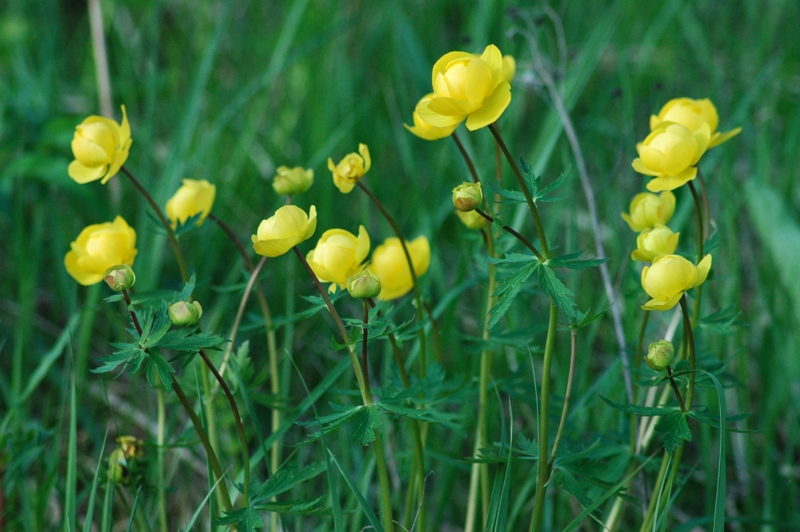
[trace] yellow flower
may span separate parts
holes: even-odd
[[[368,147],[364,144],[360,142],[359,147],[359,154],[351,153],[346,156],[340,161],[338,165],[334,165],[332,158],[328,158],[328,168],[332,173],[335,186],[343,193],[349,193],[353,189],[355,185],[369,170],[371,166],[371,160]]]
[[[710,129],[708,123],[703,123],[697,131],[693,132],[684,126],[671,122],[660,122],[646,138],[643,142],[637,144],[637,151],[640,157],[635,159],[632,164],[633,168],[639,173],[655,177],[647,185],[647,189],[653,192],[676,189],[696,177],[697,170],[695,166],[708,147],[710,136]]]
[[[69,274],[80,284],[86,286],[98,283],[104,280],[106,271],[113,266],[120,265],[132,266],[137,252],[135,247],[136,241],[136,233],[120,215],[111,222],[90,225],[83,229],[75,241],[70,244],[71,250],[66,254],[64,263]]]
[[[262,221],[257,230],[257,234],[251,237],[255,252],[260,255],[270,257],[277,257],[287,252],[295,246],[311,237],[316,229],[316,211],[315,206],[311,206],[308,214],[298,207],[291,205],[280,207],[273,216]]]
[[[665,104],[657,115],[652,115],[650,121],[651,130],[656,128],[659,124],[665,121],[681,124],[692,132],[699,131],[704,123],[708,124],[711,135],[708,150],[739,134],[743,128],[739,127],[721,134],[717,129],[719,120],[716,108],[709,99],[694,100],[690,98],[683,97],[671,100]]]
[[[136,477],[141,477],[141,471],[139,471],[140,462],[144,456],[144,448],[142,440],[132,436],[121,436],[116,439],[119,445],[111,454],[109,458],[109,468],[107,474],[109,479],[115,483],[127,485],[136,481]]]
[[[668,310],[674,307],[687,290],[701,285],[706,279],[712,263],[712,256],[707,254],[697,266],[681,256],[668,254],[660,256],[654,260],[651,266],[645,266],[641,275],[642,287],[651,298],[642,308],[646,310]]]
[[[510,56],[503,57],[497,46],[489,45],[481,55],[458,51],[450,52],[441,57],[434,65],[432,75],[433,97],[427,101],[420,101],[416,108],[416,112],[422,121],[434,127],[445,128],[456,126],[466,119],[466,127],[471,131],[484,127],[496,121],[508,106],[511,99],[510,82],[515,72],[515,60]]]
[[[419,137],[426,140],[437,140],[451,135],[459,124],[458,122],[446,127],[436,127],[431,125],[420,118],[419,113],[415,110],[413,114],[413,118],[414,126],[404,125],[410,132]],[[434,97],[435,93],[429,93],[421,98],[416,107],[424,104],[428,104]]]
[[[633,231],[640,232],[649,228],[653,228],[657,223],[666,224],[673,215],[675,208],[675,195],[670,191],[664,191],[659,194],[645,193],[640,193],[635,196],[630,204],[630,214],[622,213],[621,216],[628,224]]]
[[[474,211],[466,212],[456,210],[455,213],[463,224],[468,228],[478,230],[483,229],[486,225],[487,221],[481,215]]]
[[[306,169],[299,167],[290,168],[286,166],[281,166],[276,169],[276,173],[272,185],[276,193],[283,195],[288,195],[299,194],[305,192],[313,185],[314,175],[313,169]]]
[[[661,255],[666,255],[674,253],[677,247],[680,233],[674,233],[666,226],[661,224],[657,224],[653,229],[647,228],[639,234],[637,238],[637,249],[632,252],[631,256],[632,260],[644,262],[653,262],[655,258]]]
[[[183,184],[170,199],[166,202],[166,211],[169,218],[171,220],[173,229],[177,228],[178,222],[182,224],[189,218],[199,213],[202,213],[196,225],[201,226],[212,209],[215,198],[216,187],[205,180],[182,179]]]
[[[364,226],[359,226],[358,237],[345,230],[339,229],[332,229],[324,232],[318,242],[314,250],[310,251],[307,256],[308,263],[321,282],[336,283],[341,288],[345,288],[348,277],[355,275],[363,269],[363,262],[369,253],[370,245],[370,238]],[[331,285],[331,289],[335,289],[335,285]]]
[[[395,237],[390,237],[374,250],[371,263],[367,268],[379,277],[382,289],[378,299],[389,300],[399,298],[413,289],[413,281],[406,257],[399,239]],[[410,255],[415,274],[418,278],[426,272],[430,263],[430,246],[426,237],[420,236],[411,242],[405,241]]]
[[[71,145],[75,160],[68,166],[68,174],[72,179],[81,184],[101,179],[104,184],[116,174],[125,162],[132,142],[130,127],[127,117],[125,106],[121,106],[123,117],[121,125],[111,119],[94,115],[89,117],[77,126]]]

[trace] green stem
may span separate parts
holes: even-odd
[[[420,325],[419,333],[420,347],[420,375],[423,379],[426,375],[427,357],[427,351],[425,329],[422,325],[424,320],[422,299],[417,277],[410,254],[407,247],[406,241],[398,225],[382,204],[377,198],[362,181],[358,181],[357,184],[377,207],[387,222],[392,228],[400,243],[404,253],[410,273],[412,279],[416,309],[417,319]],[[434,334],[438,334],[436,327],[435,322],[431,321],[432,330]]]
[[[550,314],[545,349],[543,367],[539,419],[539,432],[538,436],[539,452],[536,493],[533,516],[531,522],[531,530],[536,531],[540,530],[543,512],[546,487],[550,474],[549,467],[545,460],[548,455],[548,422],[551,367],[554,349],[558,310],[551,297],[550,306]]]
[[[511,167],[512,171],[525,198],[534,221],[537,232],[542,248],[542,254],[545,259],[549,258],[549,249],[545,232],[535,203],[527,184],[507,146],[503,140],[495,123],[489,125],[489,128]]]
[[[645,516],[640,527],[640,532],[649,532],[653,529],[652,522],[658,501],[659,499],[659,492],[658,488],[661,484],[666,474],[670,459],[669,454],[665,452],[662,461],[655,483],[654,482],[655,489],[651,496]],[[679,450],[683,448],[678,448]]]
[[[125,174],[150,205],[164,228],[167,234],[168,239],[173,249],[181,274],[182,279],[184,283],[188,282],[189,276],[184,256],[171,225],[171,224],[164,215],[160,207],[155,202],[148,192],[129,170],[123,165],[119,171]]]
[[[160,386],[157,390],[157,409],[158,413],[157,430],[157,439],[158,451],[157,455],[158,483],[158,501],[159,511],[160,529],[164,532],[168,532],[168,525],[166,503],[166,490],[164,472],[164,454],[165,432],[165,402],[164,391]]]
[[[243,492],[243,504],[247,506],[249,499],[250,467],[249,452],[243,424],[239,411],[234,398],[228,386],[214,365],[202,348],[199,353],[208,368],[215,377],[227,398],[234,416],[243,456],[244,475]]]
[[[454,130],[451,136],[455,142],[459,150],[459,151],[467,166],[472,179],[476,183],[480,183],[476,168],[472,160],[458,136]]]
[[[552,470],[557,454],[558,448],[563,435],[563,431],[565,426],[568,412],[575,369],[576,353],[576,344],[577,330],[573,329],[571,332],[571,339],[570,360],[568,378],[563,407],[559,424],[553,446],[548,463],[548,470]]]
[[[502,225],[502,229],[516,238],[528,248],[540,262],[545,262],[545,259],[541,253],[537,250],[533,244],[518,232],[512,228],[506,225]],[[495,218],[479,209],[474,209],[478,214],[491,223],[494,223]]]
[[[695,386],[696,372],[696,363],[695,342],[691,319],[689,315],[685,293],[679,301],[683,315],[684,329],[684,333],[686,336],[688,348],[690,369],[689,370],[689,382],[686,400],[686,407],[690,410]]]
[[[666,370],[669,382],[679,404],[682,413],[686,413],[686,407],[685,405],[679,389],[674,379],[673,374],[671,367],[667,364]]]

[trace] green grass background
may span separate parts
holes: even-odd
[[[430,67],[441,54],[456,49],[478,51],[491,42],[518,58],[512,103],[498,123],[512,151],[550,180],[574,161],[547,96],[532,73],[530,48],[514,29],[528,29],[520,15],[540,16],[539,7],[489,0],[477,2],[398,0],[379,2],[322,0],[211,2],[113,0],[102,2],[116,118],[126,104],[134,141],[127,164],[162,205],[185,177],[210,180],[218,186],[214,211],[245,239],[282,203],[268,184],[277,165],[313,167],[317,183],[297,204],[318,206],[319,229],[368,227],[374,245],[392,233],[361,194],[341,195],[332,185],[326,165],[367,142],[374,161],[366,180],[411,237],[422,233],[431,239],[433,258],[424,282],[432,304],[440,305],[444,366],[453,382],[467,382],[477,374],[477,352],[464,337],[480,333],[482,262],[479,243],[452,215],[449,190],[469,177],[452,141],[423,142],[403,129],[418,98],[430,90]],[[800,527],[798,485],[800,454],[800,190],[797,185],[800,162],[800,5],[790,0],[766,2],[673,1],[657,2],[610,1],[553,3],[563,22],[569,62],[559,76],[588,164],[612,276],[621,294],[627,341],[637,334],[641,290],[629,254],[636,239],[618,215],[645,183],[630,167],[637,141],[647,135],[649,115],[674,96],[710,97],[718,107],[721,131],[742,125],[743,133],[707,155],[701,163],[719,242],[704,305],[708,312],[734,304],[742,311],[740,329],[726,337],[708,337],[702,353],[723,360],[740,385],[726,389],[731,411],[751,412],[747,434],[728,434],[728,516],[732,529]],[[155,234],[145,205],[122,175],[107,184],[75,185],[66,174],[74,125],[99,109],[86,4],[76,0],[3,0],[0,9],[0,414],[3,418],[0,453],[6,524],[14,529],[49,529],[84,513],[106,433],[153,437],[155,398],[142,379],[109,380],[88,372],[111,342],[126,338],[124,315],[104,301],[106,286],[81,288],[65,272],[62,258],[83,226],[123,216],[138,230],[137,288],[178,288],[181,279],[165,240]],[[569,431],[577,442],[624,437],[624,420],[598,397],[624,398],[610,314],[579,334],[578,369]],[[207,326],[224,334],[233,318],[239,295],[220,288],[243,281],[241,261],[222,233],[209,226],[181,240],[201,283],[197,295],[205,303]],[[465,429],[432,449],[435,473],[428,483],[432,527],[462,526],[471,431]],[[535,434],[535,405],[527,353],[506,348],[496,360],[495,372],[502,385],[492,406],[499,414],[510,396],[515,402],[515,429],[531,439]],[[678,503],[680,522],[713,512],[716,432],[699,430],[684,462],[696,468]],[[565,251],[594,248],[583,196],[574,170],[563,201],[544,205],[543,216],[550,238]],[[330,327],[319,318],[294,325],[293,357],[309,385],[317,384],[342,356],[329,348]],[[187,479],[205,474],[198,450],[181,448],[170,476],[170,508],[176,523],[185,522],[206,494]],[[285,290],[307,296],[312,289],[285,256],[268,263],[265,286],[276,316],[305,308],[302,299],[287,308]],[[596,271],[566,277],[581,309],[602,309],[606,302]],[[527,300],[513,307],[503,331],[542,331],[546,322],[544,306]],[[484,177],[494,173],[494,142],[486,129],[470,134],[459,129]],[[366,453],[341,433],[329,443],[356,473]],[[693,234],[691,197],[681,189],[673,229]],[[176,405],[170,415],[168,439],[177,442],[187,425]],[[265,364],[263,333],[248,330],[255,365]],[[549,507],[556,523],[573,509],[563,491]],[[543,45],[555,62],[552,26],[545,22],[540,28]],[[318,446],[292,448],[299,460],[321,459]],[[73,382],[78,414],[70,444],[70,399]],[[566,358],[555,369],[555,390],[563,394]],[[396,423],[392,437],[403,453],[403,426]],[[300,401],[305,395],[295,375],[291,398]],[[297,444],[303,431],[292,429],[285,442]],[[531,486],[520,470],[515,487]],[[353,388],[347,371],[337,387]],[[499,422],[490,428],[495,441],[501,438]],[[471,398],[461,413],[473,416]],[[566,356],[566,333],[557,347]],[[653,336],[664,323],[655,319]]]

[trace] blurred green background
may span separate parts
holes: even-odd
[[[210,2],[173,0],[101,1],[114,117],[126,106],[134,141],[127,164],[162,205],[184,178],[208,179],[218,186],[214,213],[234,228],[244,242],[283,201],[269,187],[276,165],[305,166],[315,170],[316,185],[295,202],[319,209],[319,229],[368,227],[374,246],[392,233],[361,193],[339,194],[325,165],[368,143],[374,164],[365,181],[392,212],[409,238],[423,233],[432,241],[432,266],[424,280],[431,303],[440,306],[445,371],[467,381],[476,374],[477,358],[463,334],[480,334],[482,256],[477,236],[468,234],[452,213],[449,190],[469,177],[452,141],[424,142],[404,130],[417,99],[430,90],[430,68],[438,57],[451,50],[481,51],[490,42],[518,59],[511,105],[498,123],[512,152],[528,161],[548,181],[573,164],[564,202],[544,204],[542,215],[552,240],[564,251],[595,249],[590,223],[571,153],[550,100],[532,68],[526,32],[536,32],[569,108],[587,161],[611,275],[619,292],[627,342],[636,340],[641,294],[637,271],[628,258],[636,240],[619,215],[646,181],[629,167],[653,113],[673,97],[711,98],[720,113],[720,131],[742,125],[743,133],[705,156],[702,163],[718,245],[705,302],[706,313],[733,305],[741,311],[741,328],[727,337],[707,337],[702,354],[723,360],[740,384],[727,390],[731,412],[751,412],[747,434],[729,434],[728,509],[733,528],[748,529],[756,519],[798,527],[800,442],[800,191],[797,185],[800,165],[800,4],[794,1],[554,2],[550,6],[564,26],[560,36],[540,5],[486,0],[469,5],[458,1],[389,0],[380,2],[323,0]],[[121,174],[107,185],[74,183],[66,174],[74,125],[102,110],[86,3],[78,0],[2,0],[0,18],[0,413],[3,417],[0,454],[7,523],[50,529],[64,516],[70,382],[74,379],[79,407],[77,464],[79,512],[96,467],[105,432],[151,435],[154,398],[142,379],[111,381],[89,373],[94,358],[108,354],[108,342],[125,338],[123,315],[101,299],[109,294],[105,286],[79,287],[65,272],[62,259],[82,227],[123,215],[138,232],[137,288],[179,288],[180,278],[169,249],[135,190]],[[625,431],[598,395],[623,400],[616,342],[609,313],[579,338],[576,408],[569,423],[578,440]],[[220,287],[243,281],[241,261],[222,233],[209,225],[181,240],[201,283],[197,293],[207,309],[208,326],[225,334],[239,296]],[[435,525],[461,526],[463,507],[447,490],[466,491],[460,459],[470,454],[468,432],[436,450],[444,455],[429,486]],[[294,352],[306,380],[317,382],[340,356],[329,349],[330,328],[320,319],[296,324]],[[715,472],[714,434],[706,430],[684,460],[697,467],[680,504],[688,516],[703,515],[713,503],[713,485],[702,480]],[[306,296],[312,289],[282,258],[268,263],[265,288],[276,316],[294,311],[285,304],[286,285]],[[528,356],[510,349],[497,362],[497,378],[508,378],[503,390],[533,407]],[[581,308],[601,310],[607,303],[596,271],[565,277]],[[459,129],[483,176],[494,175],[494,143],[487,129],[472,133]],[[515,305],[505,329],[540,331],[545,321],[541,303]],[[693,234],[692,200],[684,186],[671,228]],[[251,331],[253,361],[263,363],[263,333]],[[192,511],[205,493],[189,493],[177,516]],[[532,418],[514,414],[523,434],[533,438]],[[556,369],[557,389],[563,389],[565,366]],[[532,235],[531,224],[507,214]],[[666,321],[654,320],[652,334],[657,335]],[[176,413],[175,438],[183,427]]]

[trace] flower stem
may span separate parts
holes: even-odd
[[[548,470],[552,470],[557,454],[558,448],[563,435],[563,432],[566,422],[571,395],[572,385],[574,379],[576,355],[576,343],[577,330],[572,328],[571,335],[571,339],[570,360],[568,378],[563,407],[559,424],[553,446],[548,463]]]
[[[461,155],[465,162],[467,166],[472,179],[476,183],[480,183],[477,171],[472,160],[458,136],[455,131],[451,135],[457,146]]]
[[[160,527],[163,532],[168,532],[168,527],[166,501],[166,490],[164,474],[164,453],[165,431],[165,400],[163,388],[160,387],[156,389],[157,395],[157,409],[158,413],[157,428],[157,439],[158,451],[157,455],[158,483],[158,502]]]
[[[167,234],[168,239],[173,249],[181,274],[182,279],[184,283],[188,282],[189,276],[184,256],[171,225],[164,215],[161,209],[155,202],[148,192],[129,170],[125,166],[121,166],[120,171],[125,174],[150,205],[164,228]]]
[[[542,248],[542,254],[545,259],[549,258],[549,249],[545,232],[534,200],[525,180],[508,148],[503,140],[495,123],[489,125],[489,128],[503,152],[509,164],[528,205],[530,211],[532,215],[537,232]]]
[[[702,202],[697,191],[697,190],[692,181],[688,181],[688,185],[693,197],[696,213],[696,220],[698,236],[698,243],[697,264],[701,261],[704,255],[704,230],[703,215]]]
[[[540,262],[545,262],[545,259],[541,253],[537,250],[533,244],[518,232],[512,228],[503,224],[502,229],[516,238],[527,247],[528,247]],[[494,223],[495,218],[479,209],[474,209],[478,214],[491,223]]]
[[[696,364],[695,341],[693,332],[691,319],[689,315],[685,294],[684,293],[679,301],[683,315],[684,329],[684,333],[686,336],[688,346],[689,362],[690,367],[689,372],[689,382],[686,400],[686,407],[690,410],[695,386],[696,370]]]
[[[391,227],[396,235],[402,247],[412,279],[416,308],[417,319],[420,325],[419,333],[420,347],[420,375],[423,379],[426,374],[427,358],[427,351],[425,329],[422,325],[424,320],[422,299],[417,277],[410,254],[407,247],[405,239],[398,225],[382,204],[377,198],[362,181],[358,181],[357,184],[377,207]],[[432,330],[434,334],[438,334],[436,328],[435,322],[431,320]]]
[[[679,403],[680,408],[682,413],[686,413],[686,407],[685,405],[679,389],[674,379],[673,374],[671,367],[667,364],[666,370],[671,387]]]
[[[531,522],[531,530],[536,531],[540,530],[542,520],[546,487],[550,474],[550,470],[545,460],[548,455],[548,422],[550,383],[551,366],[553,357],[555,336],[556,332],[558,310],[552,297],[550,303],[550,314],[545,349],[543,367],[539,419],[539,429],[538,433],[539,453],[536,490],[533,516]]]

